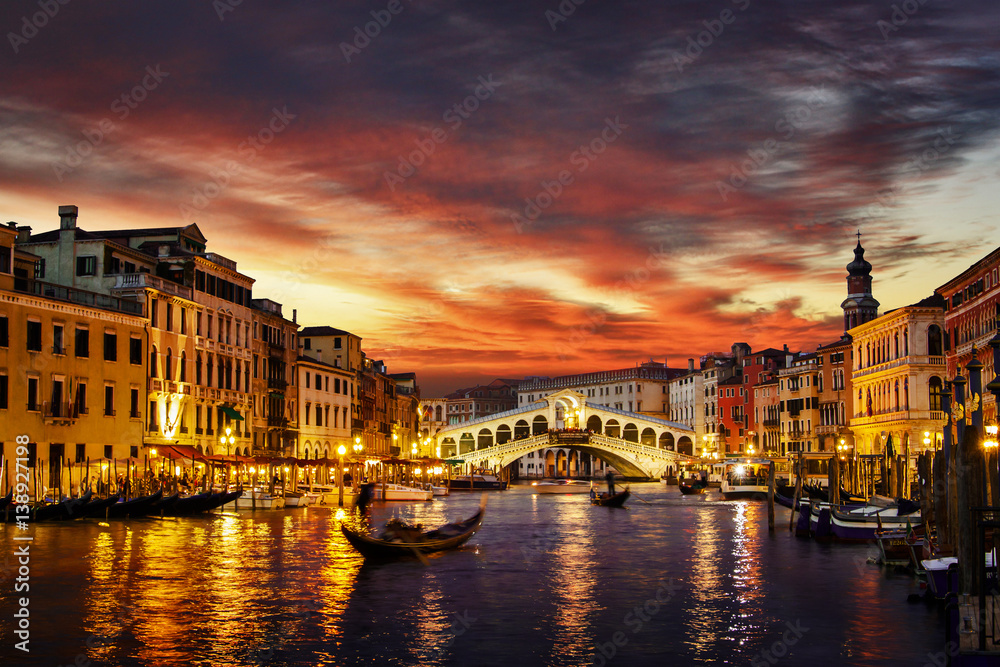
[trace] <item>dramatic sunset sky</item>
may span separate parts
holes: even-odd
[[[0,217],[44,231],[58,226],[57,206],[76,203],[84,230],[197,223],[214,249],[257,280],[254,293],[298,310],[299,324],[339,326],[363,336],[365,349],[397,372],[416,371],[425,397],[498,376],[551,375],[631,366],[650,357],[676,365],[735,343],[811,350],[840,336],[846,271],[858,228],[874,270],[874,292],[885,310],[915,302],[997,246],[1000,170],[1000,2],[982,1],[664,0],[645,2],[544,2],[289,2],[185,0],[103,3],[8,0],[0,9]]]

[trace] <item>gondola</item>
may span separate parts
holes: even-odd
[[[70,518],[81,518],[86,517],[101,518],[105,518],[109,507],[118,502],[120,495],[116,494],[103,499],[92,500],[81,507],[77,508],[74,513]]]
[[[596,506],[613,507],[623,507],[625,502],[631,495],[630,490],[627,488],[622,491],[611,495],[606,492],[591,497],[591,504]]]
[[[56,503],[47,504],[34,507],[31,512],[31,521],[36,522],[50,520],[65,520],[79,518],[80,514],[80,509],[89,502],[93,494],[92,490],[88,489],[83,495],[77,498],[68,498]]]
[[[175,505],[179,499],[179,492],[163,497],[159,501],[154,502],[150,510],[149,514],[154,515],[163,515]]]
[[[142,517],[152,512],[154,505],[162,498],[163,494],[162,489],[152,494],[113,504],[108,509],[107,514],[108,518],[133,518]]]
[[[187,516],[201,513],[207,510],[213,502],[215,494],[210,492],[206,492],[184,497],[180,497],[173,503],[171,507],[164,509],[163,516]]]
[[[14,492],[12,488],[7,495],[0,499],[0,511],[6,507],[11,503],[13,499],[13,494]]]
[[[419,539],[401,541],[398,537],[394,539],[372,537],[342,523],[341,528],[345,537],[352,546],[366,558],[386,560],[417,557],[423,559],[425,554],[449,550],[459,547],[471,538],[479,529],[483,521],[485,508],[485,495],[478,512],[468,519],[455,523],[450,523],[433,530],[419,533]],[[386,530],[394,528],[391,521]]]
[[[690,484],[681,481],[677,484],[679,489],[682,494],[687,495],[704,494],[708,486],[707,483],[701,480],[697,480]]]

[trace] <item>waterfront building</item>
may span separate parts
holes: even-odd
[[[879,302],[875,299],[872,293],[872,279],[871,275],[872,265],[864,259],[864,249],[861,244],[859,231],[857,245],[854,250],[854,260],[847,265],[848,274],[847,279],[848,297],[840,304],[844,312],[844,327],[845,331],[875,319],[878,315]]]
[[[703,408],[705,424],[703,433],[699,434],[701,438],[701,450],[694,453],[704,456],[724,457],[726,452],[726,443],[723,437],[723,427],[718,398],[719,382],[725,382],[742,371],[736,360],[737,353],[743,354],[742,344],[734,344],[732,355],[716,352],[705,355],[701,358],[704,397]]]
[[[992,350],[987,343],[997,333],[1000,314],[1000,287],[997,282],[1000,269],[1000,248],[998,248],[934,291],[944,299],[944,333],[942,349],[934,348],[935,356],[943,354],[946,361],[946,379],[951,380],[957,375],[967,376],[965,366],[973,359],[973,349],[977,350],[977,357],[984,366],[982,375],[984,385],[994,378],[997,371],[994,367]],[[985,420],[995,420],[997,416],[996,400],[992,392],[984,391],[982,395],[982,407]]]
[[[420,429],[421,437],[425,439],[434,435],[448,424],[447,417],[447,410],[448,398],[439,398],[421,399],[419,407],[420,415]]]
[[[717,400],[719,416],[719,436],[720,452],[725,454],[742,453],[746,430],[744,409],[746,404],[745,390],[742,375],[734,375],[718,384],[718,396]]]
[[[682,369],[669,368],[666,364],[650,360],[630,368],[568,375],[551,378],[534,377],[526,378],[517,388],[517,406],[522,407],[530,404],[553,392],[566,389],[583,393],[591,404],[602,405],[621,410],[646,414],[665,419],[669,417],[669,398],[668,387],[670,380],[685,373]]]
[[[943,353],[944,301],[940,293],[915,304],[894,310],[850,330],[853,352],[852,392],[855,400],[850,424],[858,454],[886,454],[892,443],[892,454],[899,455],[907,452],[912,456],[928,448],[933,449],[939,441],[944,417],[942,405],[946,368]],[[933,434],[925,445],[925,433]]]
[[[336,458],[338,447],[343,444],[348,452],[355,453],[352,435],[352,388],[356,380],[355,374],[344,369],[301,354],[294,365],[296,398],[292,403],[297,409],[298,440],[294,455],[298,458]]]
[[[668,397],[669,419],[674,422],[684,424],[698,434],[705,434],[706,412],[704,408],[705,404],[704,375],[700,368],[695,369],[693,359],[688,359],[688,366],[687,371],[668,381]],[[688,455],[694,455],[694,451],[685,451],[677,450]]]
[[[252,278],[238,272],[236,262],[207,250],[207,242],[197,225],[167,228],[131,229],[89,232],[77,226],[78,207],[60,206],[60,229],[33,235],[28,227],[18,228],[17,246],[39,256],[39,276],[66,287],[85,289],[139,303],[148,324],[146,377],[141,392],[146,408],[144,444],[151,448],[166,444],[191,445],[204,454],[220,450],[220,438],[229,427],[234,450],[249,455],[251,433],[245,417],[251,412],[250,366],[251,360],[250,330]]]
[[[405,455],[414,458],[419,456],[434,457],[435,453],[429,445],[421,447],[419,386],[417,385],[415,373],[411,372],[390,374],[387,378],[395,384],[395,403],[390,420],[395,441],[398,442]]]
[[[17,229],[0,226],[0,421],[3,425],[3,454],[10,467],[16,458],[17,438],[27,436],[28,466],[37,470],[38,488],[31,482],[31,496],[41,498],[46,489],[70,492],[70,478],[78,485],[88,459],[92,464],[90,475],[111,475],[117,463],[123,473],[128,458],[141,462],[144,405],[146,329],[142,303],[39,280],[42,258],[16,247]]]
[[[296,375],[294,366],[298,357],[297,332],[298,326],[294,312],[292,322],[282,316],[282,305],[268,299],[251,299],[253,360],[253,454],[265,456],[289,456],[295,451],[298,434],[299,413],[296,407],[294,386]]]
[[[754,398],[753,417],[753,429],[755,433],[755,448],[766,456],[778,456],[782,451],[780,435],[781,411],[779,381],[776,373],[762,374],[760,379],[753,387]]]
[[[778,371],[780,421],[779,432],[779,454],[784,455],[794,452],[804,452],[819,451],[818,439],[813,427],[819,423],[819,360],[816,353],[800,353],[791,357],[786,367]]]
[[[848,422],[853,414],[852,386],[852,338],[845,333],[839,341],[819,347],[816,352],[818,369],[817,390],[819,401],[819,421],[815,428],[819,451],[837,451],[837,446],[845,446],[849,448],[853,446],[853,436]]]
[[[516,391],[519,384],[518,380],[496,379],[487,385],[477,385],[473,387],[460,389],[445,396],[447,423],[453,425],[512,409],[517,406],[517,400]]]
[[[299,333],[300,353],[355,374],[355,380],[352,386],[351,404],[352,408],[352,440],[360,439],[370,453],[374,451],[375,435],[373,431],[366,431],[361,399],[362,375],[364,354],[361,348],[361,336],[330,326],[311,326],[302,328]]]
[[[758,454],[761,450],[761,431],[757,429],[755,416],[757,395],[754,389],[758,384],[774,377],[779,369],[785,366],[788,354],[787,346],[782,350],[771,348],[766,348],[760,351],[746,354],[742,360],[742,379],[744,390],[744,403],[742,411],[744,419],[745,436],[741,440],[741,451],[747,452],[752,447]]]

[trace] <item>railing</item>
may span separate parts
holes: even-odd
[[[77,416],[75,412],[75,404],[68,402],[55,402],[47,401],[43,403],[43,418],[48,419],[75,419]]]
[[[40,281],[21,277],[15,285],[15,291],[56,299],[82,305],[136,315],[143,316],[143,305],[139,302]]]
[[[944,356],[914,355],[909,355],[862,368],[853,370],[852,377],[855,379],[908,364],[917,365],[937,365],[942,366],[946,363]]]
[[[154,289],[177,296],[189,299],[193,299],[193,288],[167,280],[149,273],[139,273],[117,274],[115,278],[115,284],[111,289],[122,290],[132,290],[148,288]]]
[[[269,389],[284,389],[289,385],[285,380],[273,378],[268,378],[267,385]]]

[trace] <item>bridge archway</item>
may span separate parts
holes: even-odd
[[[627,423],[623,430],[623,438],[629,442],[638,443],[639,441],[639,434],[636,425],[631,423]]]
[[[660,435],[659,440],[659,448],[667,450],[674,451],[675,447],[675,441],[672,433],[665,432]]]
[[[484,428],[479,431],[477,441],[477,449],[482,449],[493,445],[493,433],[488,429]]]
[[[615,419],[609,419],[605,424],[605,428],[606,432],[605,435],[616,438],[621,437],[621,432],[619,422]]]
[[[551,450],[547,450],[545,454],[545,476],[550,477],[556,477],[556,461],[554,452]]]
[[[516,422],[514,428],[514,440],[518,440],[526,438],[530,436],[530,428],[527,421],[521,419]]]
[[[595,433],[602,434],[602,423],[600,417],[596,415],[592,415],[588,418],[586,426],[588,430],[592,431]]]
[[[459,441],[459,454],[463,454],[475,450],[475,442],[471,434],[467,433],[463,433]]]
[[[511,427],[505,424],[501,424],[497,429],[496,436],[496,444],[503,444],[510,441],[512,439],[511,432]]]
[[[684,454],[689,456],[693,456],[693,443],[691,439],[687,436],[682,436],[677,443],[677,452],[680,454]]]
[[[643,429],[643,430],[640,436],[640,440],[641,444],[651,447],[657,447],[657,439],[655,431],[651,428],[647,427]]]
[[[549,430],[548,421],[545,416],[539,415],[534,418],[532,425],[532,435],[537,435],[546,433]]]

